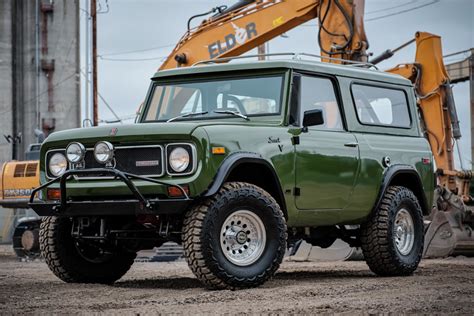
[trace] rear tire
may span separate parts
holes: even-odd
[[[405,187],[399,186],[390,186],[385,193],[379,206],[361,227],[361,244],[364,257],[371,271],[381,276],[402,276],[411,275],[417,268],[422,256],[424,239],[423,220],[422,210],[416,197],[413,192]]]
[[[225,183],[220,191],[213,196],[191,210],[186,214],[183,230],[183,243],[185,256],[189,266],[198,279],[207,287],[213,289],[232,289],[257,287],[272,277],[279,267],[285,253],[287,236],[285,219],[279,206],[272,196],[260,188],[252,184],[237,182]]]
[[[70,283],[95,283],[110,284],[121,278],[129,269],[133,263],[137,253],[126,252],[118,250],[113,253],[108,255],[106,259],[96,262],[87,259],[80,253],[72,236],[71,237],[72,221],[68,218],[61,218],[52,216],[44,218],[41,224],[40,235],[40,248],[43,256],[50,270],[59,278],[65,282]]]

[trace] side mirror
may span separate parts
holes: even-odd
[[[315,126],[324,124],[323,111],[319,109],[315,109],[315,110],[304,111],[303,123],[303,127],[305,128],[311,126]]]

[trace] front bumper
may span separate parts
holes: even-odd
[[[9,208],[29,208],[29,199],[27,198],[23,198],[19,199],[8,199],[0,200],[0,207]]]
[[[68,170],[60,177],[54,179],[40,186],[32,191],[29,202],[29,206],[40,216],[111,216],[118,215],[171,214],[180,214],[187,210],[191,204],[192,200],[181,186],[167,183],[157,180],[128,173],[112,168],[95,168],[97,169],[75,170]],[[67,198],[67,180],[74,175],[84,174],[82,173],[103,175],[104,174],[114,176],[114,179],[124,182],[134,197],[131,199],[98,200],[100,199],[75,201]],[[138,189],[130,179],[136,179],[162,185],[177,187],[182,192],[183,198],[171,199],[146,198]],[[59,181],[61,196],[59,201],[44,201],[35,199],[36,193],[48,187],[52,184]]]

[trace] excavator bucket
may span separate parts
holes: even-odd
[[[461,216],[464,214],[455,209],[452,209],[448,211],[441,211],[436,208],[434,208],[432,213],[426,221],[425,219],[425,237],[423,257],[426,258],[433,258],[446,257],[452,255],[474,256],[474,235],[472,226],[462,220]],[[467,213],[472,215],[472,210],[467,209]]]
[[[426,223],[424,246],[423,257],[428,258],[448,257],[453,251],[456,243],[456,238],[455,234],[445,213],[435,209],[432,220],[425,220],[425,225]]]

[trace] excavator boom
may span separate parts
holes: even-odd
[[[358,0],[330,0],[326,1],[318,0],[263,0],[259,1],[240,1],[237,5],[210,18],[201,23],[198,27],[188,30],[159,69],[163,70],[178,67],[189,66],[202,61],[241,55],[281,34],[321,15],[325,18],[320,20],[321,29],[318,36],[322,49],[322,55],[331,57],[362,61],[367,61],[365,50],[368,46],[363,24],[364,0]],[[332,62],[342,62],[334,60],[325,60]]]
[[[319,0],[297,0],[291,1],[265,0],[258,2],[253,2],[218,16],[209,18],[196,28],[186,32],[166,61],[162,64],[159,70],[174,68],[178,66],[190,66],[199,61],[240,55],[299,25],[317,17],[317,8],[320,2]]]

